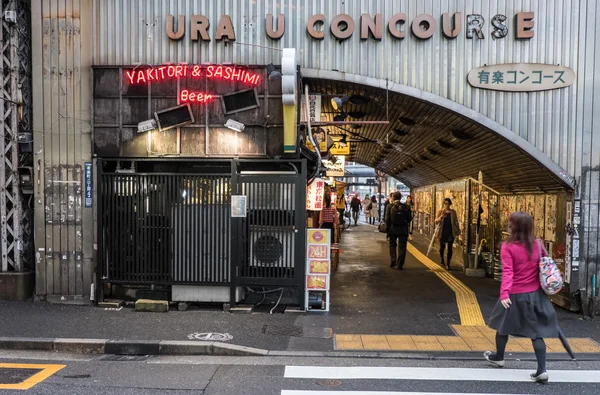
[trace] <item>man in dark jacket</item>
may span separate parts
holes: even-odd
[[[390,261],[390,267],[398,266],[398,270],[402,270],[405,261],[407,245],[409,233],[409,225],[412,220],[412,215],[410,207],[408,205],[401,203],[401,192],[395,192],[393,196],[393,202],[388,208],[386,218],[386,225],[389,239]]]
[[[352,212],[352,216],[354,220],[356,227],[359,218],[359,214],[361,209],[361,202],[358,196],[358,194],[356,194],[351,201],[350,205],[351,207]]]

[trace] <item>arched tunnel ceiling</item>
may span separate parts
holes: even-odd
[[[561,179],[516,145],[489,129],[462,115],[440,106],[389,90],[389,124],[378,124],[362,125],[358,130],[349,125],[342,126],[343,130],[336,126],[323,126],[332,134],[345,134],[352,139],[366,138],[377,142],[350,143],[357,146],[347,160],[371,166],[393,176],[412,188],[468,177],[477,178],[479,170],[483,172],[485,184],[500,192],[546,192],[570,189]],[[331,122],[336,114],[330,103],[331,97],[359,95],[368,99],[367,104],[357,105],[348,101],[343,106],[343,112],[362,112],[366,115],[360,119],[349,117],[345,121],[386,121],[386,90],[374,87],[343,81],[303,78],[303,83],[308,84],[311,93],[323,95],[321,122]],[[406,125],[401,122],[402,117],[414,121],[414,125]]]

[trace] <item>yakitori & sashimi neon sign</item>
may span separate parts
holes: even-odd
[[[171,79],[188,78],[186,77],[196,78],[205,77],[209,79],[217,79],[243,83],[252,86],[257,86],[261,81],[261,75],[253,72],[244,67],[215,65],[164,65],[155,67],[141,68],[125,71],[126,77],[130,84],[141,84],[156,81],[161,81]]]

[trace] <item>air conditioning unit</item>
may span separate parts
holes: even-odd
[[[282,227],[250,226],[249,233],[249,266],[255,268],[271,268],[290,269],[294,267],[295,244],[295,233],[291,227]]]

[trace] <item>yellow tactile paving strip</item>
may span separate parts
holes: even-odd
[[[495,349],[495,331],[486,326],[475,294],[464,284],[419,251],[413,246],[409,244],[408,251],[427,267],[455,292],[460,317],[461,325],[450,325],[456,336],[432,336],[344,334],[335,335],[335,342],[334,346],[336,350],[403,351],[483,351]],[[600,353],[600,343],[588,338],[570,338],[569,343],[575,353]],[[511,338],[508,343],[506,351],[516,353],[520,352],[527,353],[534,352],[530,339],[518,338]],[[548,352],[553,353],[565,352],[560,339],[545,339]]]
[[[403,351],[483,351],[495,349],[495,331],[485,326],[472,326],[450,325],[457,336],[420,336],[398,335],[335,335],[335,350]],[[569,343],[575,353],[600,353],[600,343],[588,338],[570,338]],[[519,338],[511,338],[508,343],[506,351],[516,353],[533,353],[531,339]],[[545,339],[548,353],[564,353],[565,351],[559,339]]]
[[[45,364],[22,364],[0,363],[0,368],[9,369],[29,369],[40,370],[39,372],[34,374],[25,380],[19,383],[5,384],[0,382],[0,389],[27,390],[40,383],[59,371],[67,365]]]
[[[447,285],[455,292],[461,323],[461,325],[468,326],[483,326],[485,323],[475,293],[450,273],[423,254],[416,248],[408,243],[408,251],[423,264],[427,267]]]

